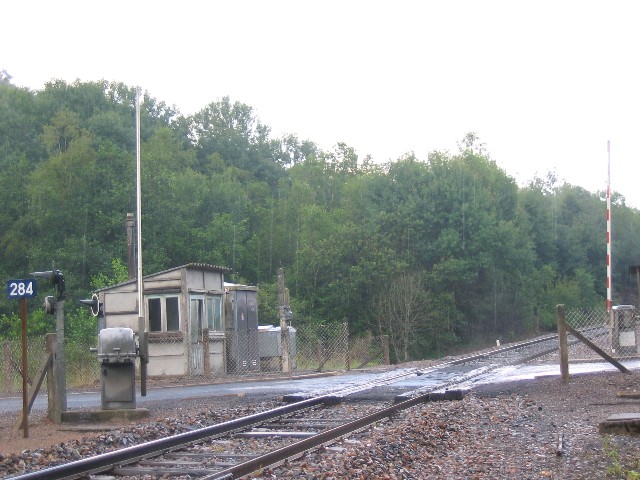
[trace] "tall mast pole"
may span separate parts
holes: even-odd
[[[138,302],[138,330],[140,365],[141,385],[141,395],[146,397],[146,384],[148,356],[147,343],[147,338],[145,324],[145,307],[143,291],[142,256],[141,193],[141,152],[140,145],[141,141],[140,128],[140,87],[136,87],[136,194],[136,206],[137,254],[137,280]]]
[[[137,282],[139,319],[144,319],[143,285],[142,276],[142,256],[141,213],[141,161],[140,138],[140,87],[136,87],[136,173],[136,209],[137,251]]]
[[[607,141],[608,165],[607,190],[606,195],[607,207],[606,214],[607,230],[606,234],[607,254],[606,258],[607,274],[606,282],[607,292],[606,308],[608,312],[611,312],[612,302],[612,246],[611,223],[611,190],[610,167],[610,141]]]

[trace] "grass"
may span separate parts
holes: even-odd
[[[623,459],[618,448],[613,443],[612,436],[606,436],[603,440],[603,450],[605,454],[610,460],[611,464],[607,469],[607,476],[610,478],[630,480],[640,480],[640,459]]]

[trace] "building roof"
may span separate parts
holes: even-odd
[[[155,276],[182,269],[188,269],[224,273],[228,273],[232,272],[232,268],[202,263],[190,263],[175,267],[148,275],[143,276],[143,279],[148,279]],[[97,289],[96,292],[104,291],[131,283],[135,283],[137,279],[132,279],[121,283]]]
[[[189,269],[209,271],[215,272],[228,273],[232,272],[232,269],[228,267],[219,266],[203,263],[189,263],[184,265],[183,265],[152,274],[148,275],[142,278],[152,277],[152,276],[166,273],[172,271],[183,269]]]

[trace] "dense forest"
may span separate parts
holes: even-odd
[[[260,286],[260,323],[276,323],[276,272],[283,266],[297,325],[348,321],[352,335],[390,334],[395,359],[423,358],[487,339],[506,338],[554,328],[557,303],[578,307],[603,306],[605,297],[606,207],[604,192],[593,193],[548,175],[521,187],[490,158],[479,138],[463,132],[458,152],[435,151],[421,159],[410,153],[383,165],[340,142],[330,152],[292,134],[275,139],[251,106],[221,97],[190,117],[145,93],[141,105],[142,223],[144,274],[194,262],[232,267],[231,281]],[[127,249],[125,222],[127,212],[135,212],[136,147],[135,128],[135,88],[119,83],[50,81],[40,92],[17,87],[5,73],[0,79],[0,265],[0,278],[26,278],[31,271],[59,269],[65,274],[70,335],[76,330],[95,331],[91,317],[76,300],[89,297],[94,289],[126,279]],[[637,303],[635,278],[629,278],[629,266],[640,264],[640,212],[626,206],[624,197],[613,192],[614,303]],[[4,297],[0,301],[0,336],[16,336],[18,303]],[[30,303],[30,334],[51,328],[52,320],[38,314],[44,293]]]

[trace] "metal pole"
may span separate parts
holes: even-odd
[[[607,204],[606,209],[606,226],[607,230],[606,235],[606,239],[607,253],[606,257],[607,273],[606,285],[607,291],[607,297],[606,304],[608,312],[611,312],[613,291],[612,290],[612,249],[611,226],[611,192],[610,169],[610,141],[607,141],[608,165],[607,190],[606,197]]]
[[[28,402],[27,379],[27,369],[28,365],[27,358],[27,318],[26,299],[21,297],[20,302],[21,313],[22,331],[22,382],[23,404],[23,411],[22,418],[23,434],[24,438],[28,438],[29,434],[28,419]]]
[[[137,280],[138,288],[139,316],[143,317],[144,310],[143,303],[142,261],[142,238],[141,229],[142,225],[141,220],[141,162],[140,139],[140,88],[137,86],[136,93],[136,173],[136,195],[137,245]]]
[[[142,258],[142,242],[141,201],[141,160],[140,137],[140,89],[138,86],[136,89],[136,192],[136,205],[137,209],[136,213],[137,247],[137,279],[138,301],[138,329],[140,364],[141,386],[141,396],[146,396],[146,384],[147,364],[148,360],[145,329],[145,309],[143,289]]]

